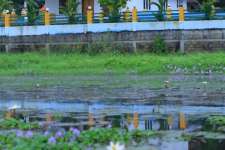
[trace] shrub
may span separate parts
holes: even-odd
[[[154,53],[168,53],[167,47],[165,42],[163,38],[160,36],[156,36],[153,41],[152,50],[150,50]]]

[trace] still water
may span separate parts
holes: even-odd
[[[172,131],[180,131],[179,125],[180,115],[182,112],[187,123],[187,128],[184,132],[194,132],[199,130],[205,118],[211,115],[225,115],[225,76],[221,75],[190,76],[186,75],[169,75],[149,76],[127,75],[107,75],[103,76],[58,76],[50,77],[42,76],[36,77],[32,76],[10,77],[0,77],[0,113],[2,118],[9,107],[16,105],[20,107],[18,114],[27,121],[38,121],[41,123],[46,121],[46,117],[50,115],[57,116],[53,125],[62,128],[68,128],[73,126],[83,130],[87,129],[91,119],[93,127],[103,127],[107,128],[114,127],[124,128],[130,130],[134,130],[134,124],[133,122],[135,114],[138,116],[138,129],[143,130],[153,130],[169,132]],[[147,143],[137,147],[133,146],[128,149],[136,149],[147,150],[151,149],[168,150],[211,150],[213,147],[219,150],[225,149],[223,138],[219,139],[197,139],[189,142],[178,140],[170,134],[160,139],[150,139]],[[168,118],[172,118],[169,124]]]

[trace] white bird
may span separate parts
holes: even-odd
[[[205,85],[209,83],[207,81],[203,81],[203,82],[201,83]]]
[[[110,144],[111,145],[107,146],[107,150],[125,150],[125,146],[123,145],[118,144],[120,143],[116,143],[110,142]]]

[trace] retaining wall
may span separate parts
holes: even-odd
[[[225,20],[216,20],[212,21],[195,21],[173,22],[162,22],[118,23],[112,23],[81,25],[62,25],[40,26],[6,27],[8,28],[0,27],[0,51],[35,51],[43,49],[54,51],[62,51],[66,49],[78,49],[98,44],[103,45],[106,43],[113,45],[120,45],[121,47],[130,51],[146,51],[151,49],[152,43],[156,36],[161,36],[165,41],[169,50],[173,51],[178,50],[185,52],[206,50],[208,51],[225,49]]]

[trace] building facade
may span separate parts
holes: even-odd
[[[131,11],[133,7],[135,7],[139,10],[137,11],[146,11],[144,10],[152,11],[156,11],[157,9],[157,7],[153,5],[150,5],[151,2],[156,2],[159,0],[128,0],[127,5],[127,9],[128,7]],[[78,13],[82,13],[84,14],[87,9],[88,6],[92,6],[93,9],[95,13],[97,13],[101,12],[101,7],[97,0],[79,0],[80,5],[79,5],[78,9]],[[45,0],[45,4],[46,8],[48,8],[51,13],[58,15],[60,14],[60,7],[61,7],[65,4],[66,0]],[[187,0],[168,0],[168,4],[172,9],[173,10],[178,10],[179,6],[182,5],[186,8],[185,9],[187,8]]]

